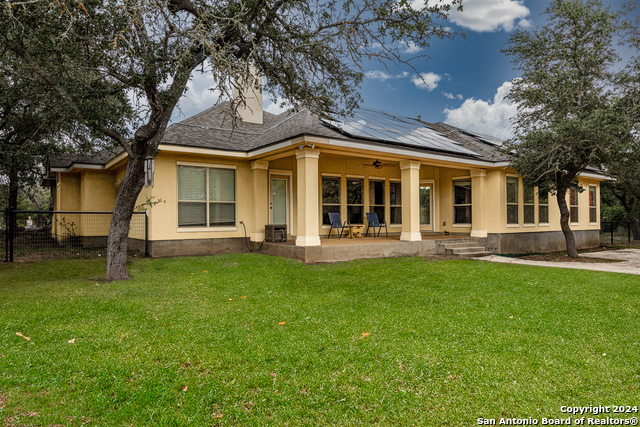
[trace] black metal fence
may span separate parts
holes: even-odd
[[[48,211],[36,211],[4,210],[0,229],[0,243],[3,247],[6,262],[34,260],[68,258],[99,257],[106,255],[107,239],[113,212]],[[145,212],[134,212],[131,222],[128,238],[128,250],[148,254],[148,220]]]
[[[640,244],[640,225],[638,222],[610,221],[602,221],[601,223],[600,240],[601,244],[617,244],[636,243]]]

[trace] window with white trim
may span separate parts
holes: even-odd
[[[390,224],[402,224],[402,205],[401,186],[401,182],[390,182]]]
[[[523,216],[524,224],[535,224],[535,189],[533,184],[523,181]]]
[[[376,180],[369,178],[369,211],[377,214],[380,223],[384,223],[385,219],[385,180]]]
[[[593,185],[589,185],[589,213],[590,223],[597,223],[597,187]]]
[[[570,223],[578,223],[579,221],[578,211],[578,206],[579,188],[577,184],[572,184],[569,189],[569,197],[570,219]]]
[[[329,213],[340,213],[341,195],[341,178],[332,176],[323,176],[322,179],[322,224],[330,226],[331,222],[329,219]]]
[[[506,186],[507,198],[506,196],[507,208],[507,224],[519,224],[518,213],[518,204],[519,182],[519,177],[507,177]]]
[[[454,196],[454,224],[472,224],[472,194],[471,179],[453,180]]]
[[[347,216],[350,224],[364,224],[364,179],[360,178],[347,178]]]
[[[235,169],[186,166],[178,165],[178,227],[210,227],[235,226],[236,213],[235,198]]]
[[[421,185],[419,189],[420,216],[420,225],[431,225],[431,185]]]
[[[549,194],[547,190],[538,188],[538,224],[548,224],[549,220]]]

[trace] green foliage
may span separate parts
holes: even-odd
[[[598,0],[583,2],[579,0],[555,0],[545,12],[548,16],[548,24],[535,31],[516,31],[509,39],[510,47],[504,51],[512,58],[516,68],[522,72],[522,78],[515,80],[509,98],[518,104],[518,112],[514,120],[515,138],[505,145],[505,151],[515,153],[511,164],[526,177],[538,183],[547,185],[552,191],[562,188],[567,188],[578,172],[589,166],[598,167],[624,149],[628,141],[629,119],[617,101],[621,93],[617,83],[619,75],[615,72],[620,60],[615,51],[614,37],[629,26],[623,19],[623,13],[609,10]]]
[[[622,186],[620,182],[606,182],[601,184],[601,221],[638,221],[640,218],[640,207],[634,197]]]
[[[39,185],[23,185],[18,190],[16,209],[21,210],[50,210],[52,201],[50,188],[45,188]],[[9,186],[7,182],[7,185],[0,185],[0,211],[3,211],[9,207]]]
[[[101,260],[43,262],[0,266],[0,394],[4,406],[0,411],[0,420],[15,425],[251,425],[374,425],[475,426],[477,417],[567,417],[559,411],[562,405],[587,406],[597,401],[636,406],[638,389],[637,316],[640,305],[636,276],[467,261],[426,262],[421,258],[356,261],[337,265],[308,266],[288,259],[251,254],[135,261],[130,270],[134,278],[123,283],[97,280],[105,271]]]
[[[512,57],[517,70],[522,71],[522,77],[515,80],[509,98],[517,104],[518,110],[513,120],[515,137],[502,146],[505,152],[512,154],[511,165],[527,179],[555,193],[560,211],[560,224],[565,237],[569,256],[578,257],[575,242],[569,223],[569,210],[564,197],[578,174],[588,167],[599,167],[626,152],[630,152],[633,141],[631,105],[633,101],[619,102],[628,92],[621,82],[626,74],[619,71],[619,57],[615,51],[614,38],[623,31],[632,31],[633,26],[624,19],[626,10],[614,11],[604,7],[600,0],[554,0],[545,12],[549,17],[546,25],[534,31],[516,31],[509,39],[510,47],[503,52]]]
[[[145,211],[149,209],[151,209],[156,205],[162,203],[166,203],[166,200],[160,199],[162,198],[156,199],[155,196],[151,196],[146,198],[146,200],[142,203],[135,206],[135,211]]]
[[[282,96],[300,108],[304,107],[322,115],[332,110],[348,111],[359,103],[357,87],[363,75],[358,66],[365,57],[383,62],[409,63],[401,53],[403,45],[412,44],[425,49],[431,37],[449,37],[453,34],[441,24],[451,6],[429,3],[422,8],[415,8],[407,0],[346,1],[284,0],[228,2],[177,0],[158,2],[135,1],[123,3],[117,0],[84,2],[57,0],[52,2],[38,1],[21,4],[7,3],[0,13],[0,40],[31,72],[33,81],[38,81],[60,100],[65,109],[95,131],[112,137],[128,148],[130,134],[124,125],[126,121],[133,121],[138,137],[148,139],[163,128],[157,121],[169,118],[194,68],[202,67],[213,76],[213,89],[232,101],[232,109],[245,100],[232,97],[234,86],[258,84],[250,71],[253,64],[266,79],[266,89],[275,96]],[[128,100],[131,91],[143,102],[137,106]]]
[[[88,147],[94,145],[87,138],[86,130],[69,119],[68,114],[58,103],[57,98],[34,72],[11,51],[4,49],[0,53],[0,175],[2,179],[0,185],[4,205],[16,208],[27,197],[31,205],[39,205],[37,187],[40,183],[49,154],[72,150],[86,151]]]

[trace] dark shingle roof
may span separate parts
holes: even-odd
[[[236,121],[234,129],[232,118],[226,110],[229,104],[225,102],[181,122],[171,125],[167,130],[163,139],[164,144],[179,145],[206,148],[240,151],[248,151],[301,135],[315,135],[329,138],[342,137],[341,133],[332,130],[323,125],[320,120],[311,115],[307,109],[297,112],[286,112],[276,115],[263,111],[263,124],[243,123]]]
[[[365,140],[352,137],[325,123],[306,109],[297,112],[289,111],[277,115],[264,111],[262,124],[245,123],[238,121],[234,122],[228,111],[229,102],[224,102],[168,127],[163,138],[163,144],[246,152],[303,135],[345,140],[383,146],[406,146],[406,144],[400,144],[388,141]],[[507,157],[499,153],[495,146],[461,129],[442,123],[433,123],[420,122],[434,129],[477,155],[472,157],[478,160],[495,161],[507,160]],[[92,156],[83,156],[68,154],[52,156],[50,160],[50,167],[67,168],[74,163],[103,165],[120,153],[110,150],[103,150]],[[422,151],[439,151],[414,147],[408,147]],[[470,156],[459,155],[462,160]]]
[[[510,157],[501,152],[498,147],[490,143],[485,142],[482,139],[467,131],[442,122],[434,123],[425,123],[444,135],[448,138],[460,143],[464,147],[478,154],[481,159],[493,162],[508,161]]]
[[[73,164],[104,165],[118,154],[118,151],[113,149],[104,149],[96,153],[83,155],[71,153],[63,153],[51,155],[49,159],[49,166],[55,168],[68,168]]]

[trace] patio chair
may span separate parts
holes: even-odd
[[[331,227],[327,238],[330,238],[331,232],[335,227],[338,231],[339,229],[338,239],[340,239],[345,229],[349,230],[349,225],[346,220],[343,224],[339,213],[328,213],[331,224]]]
[[[387,227],[386,222],[380,223],[377,213],[371,212],[373,213],[366,213],[367,221],[367,228],[365,236],[368,237],[369,227],[373,227],[373,237],[379,237],[380,232],[382,227],[386,228],[385,229],[386,237],[388,237],[388,231]],[[378,227],[378,232],[376,236],[375,228]]]

